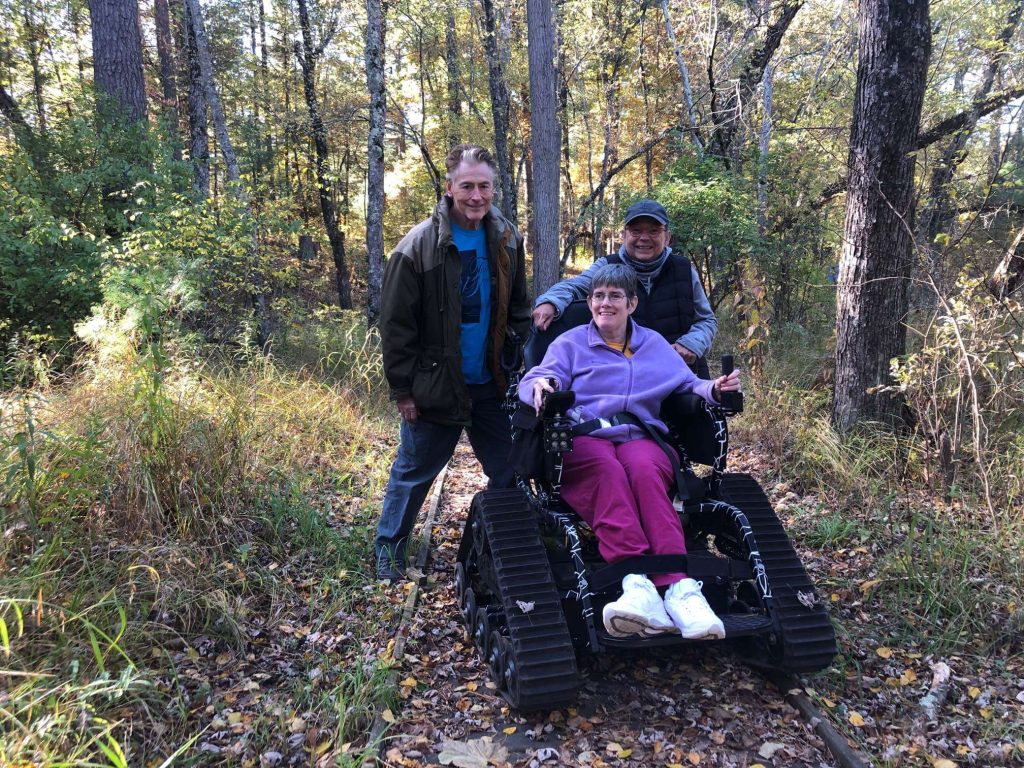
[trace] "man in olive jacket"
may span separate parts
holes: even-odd
[[[487,149],[473,145],[458,145],[446,156],[446,191],[431,217],[413,228],[390,255],[382,288],[380,326],[385,374],[402,420],[398,454],[391,470],[375,542],[378,578],[392,580],[404,577],[406,541],[432,482],[451,457],[464,427],[492,488],[510,487],[515,480],[507,461],[511,443],[509,418],[500,408],[507,384],[500,363],[502,352],[514,334],[524,340],[530,326],[531,304],[527,291],[523,242],[515,227],[492,205],[496,164]]]

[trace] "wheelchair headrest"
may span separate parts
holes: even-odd
[[[572,328],[588,323],[592,316],[586,300],[578,300],[569,304],[561,315],[553,321],[545,331],[539,331],[535,326],[531,330],[531,334],[525,345],[524,354],[525,370],[529,370],[541,362],[550,343],[562,333]]]

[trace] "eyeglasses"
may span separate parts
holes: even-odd
[[[606,300],[612,303],[617,304],[625,302],[627,298],[623,292],[613,291],[612,292],[596,291],[590,295],[590,299],[596,303],[600,303]]]
[[[666,229],[664,226],[646,227],[637,227],[629,226],[625,228],[625,232],[631,237],[638,238],[645,236],[653,238],[658,236],[664,233]]]

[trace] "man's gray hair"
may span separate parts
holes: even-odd
[[[637,276],[634,268],[622,263],[613,263],[602,266],[593,274],[589,293],[592,294],[597,288],[619,288],[627,295],[627,300],[632,301],[637,295]]]
[[[487,164],[496,175],[498,171],[496,161],[490,152],[482,146],[471,144],[460,144],[453,148],[445,158],[446,174],[446,180],[450,182],[454,173],[462,162],[473,164]]]

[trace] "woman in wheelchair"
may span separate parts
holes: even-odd
[[[660,402],[671,393],[695,393],[716,404],[722,392],[741,390],[737,371],[713,380],[698,379],[662,336],[634,323],[630,317],[638,305],[636,272],[624,264],[611,264],[595,272],[588,300],[593,322],[567,331],[551,342],[541,364],[527,372],[518,386],[519,399],[536,407],[539,415],[544,395],[557,388],[576,392],[575,407],[569,412],[574,420],[597,428],[574,439],[573,450],[564,456],[561,497],[591,526],[597,538],[601,555],[609,564],[646,554],[685,554],[683,527],[668,493],[674,478],[671,462],[661,447],[641,428],[628,423],[613,423],[615,415],[626,411],[664,435],[668,428],[658,417]],[[688,639],[724,637],[724,626],[701,594],[701,584],[683,573],[647,575],[638,573],[624,576],[622,597],[604,606],[603,622],[610,635],[620,637],[678,632]]]

